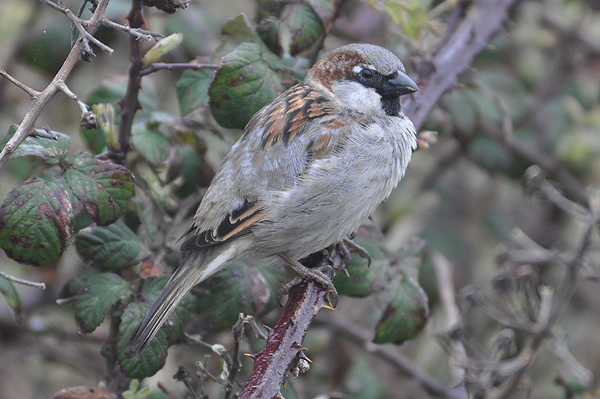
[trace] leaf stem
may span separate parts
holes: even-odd
[[[46,287],[45,283],[41,282],[35,282],[19,278],[13,276],[0,271],[0,276],[1,276],[12,282],[28,286],[36,287],[37,288],[41,288],[43,291]]]

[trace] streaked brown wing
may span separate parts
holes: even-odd
[[[333,108],[328,105],[328,100],[305,83],[300,83],[287,91],[280,97],[257,113],[250,121],[247,126],[241,140],[256,131],[263,130],[262,137],[262,149],[265,150],[281,142],[286,145],[302,132],[307,123],[316,118],[325,116],[334,112]]]
[[[317,130],[313,128],[307,128],[310,122],[317,118],[327,117],[335,112],[327,99],[305,83],[300,83],[287,91],[262,109],[250,120],[238,144],[253,147],[252,142],[259,144],[251,150],[263,157],[288,157],[286,150],[293,140],[306,139],[305,156],[305,164],[301,165],[290,180],[296,179],[299,174],[309,165],[312,160],[328,156],[335,144],[336,138],[348,122],[344,117],[331,119]],[[243,206],[225,215],[217,227],[209,230],[199,231],[191,237],[185,240],[180,249],[184,250],[191,250],[219,244],[231,238],[248,233],[253,225],[261,220],[266,212],[256,204],[256,199],[245,198]],[[194,231],[196,226],[192,226],[186,234]],[[316,136],[314,140],[302,135]],[[240,154],[231,153],[227,155],[233,157]]]

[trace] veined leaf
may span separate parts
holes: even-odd
[[[66,187],[61,179],[44,180],[34,177],[14,187],[8,195],[0,209],[0,245],[8,256],[19,262],[37,266],[48,263],[58,258],[65,250],[72,233],[73,218],[72,207]]]

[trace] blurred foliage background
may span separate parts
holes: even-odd
[[[600,2],[593,0],[516,1],[504,26],[450,92],[446,93],[428,116],[424,129],[438,132],[438,140],[429,149],[416,151],[405,178],[374,216],[374,222],[383,231],[386,248],[391,254],[403,249],[417,236],[426,241],[427,250],[440,253],[451,262],[455,290],[474,285],[493,298],[493,282],[498,273],[498,257],[521,231],[545,248],[576,248],[583,234],[582,224],[556,207],[524,192],[521,182],[524,172],[531,164],[539,164],[569,199],[586,204],[586,187],[600,184]],[[19,324],[7,303],[0,301],[0,398],[42,398],[71,385],[97,386],[107,372],[99,349],[109,333],[106,322],[90,335],[78,335],[71,308],[54,303],[66,283],[80,275],[84,265],[72,245],[58,261],[38,268],[23,267],[0,253],[0,267],[5,273],[47,283],[46,291],[17,285],[24,310]],[[448,25],[454,1],[347,0],[324,43],[326,51],[349,42],[366,42],[386,46],[401,57],[413,77],[420,62],[430,58]],[[399,374],[397,369],[350,340],[340,338],[327,326],[328,312],[311,330],[304,343],[313,362],[310,372],[290,381],[284,397],[310,398],[322,392],[339,391],[356,398],[429,398],[414,379]],[[36,1],[2,0],[0,7],[0,66],[33,89],[43,89],[59,68],[70,49],[70,27],[65,17]],[[219,1],[193,0],[188,8],[169,16],[154,9],[145,9],[146,25],[155,32],[183,34],[183,43],[164,58],[169,62],[185,62],[197,58],[202,62],[218,63],[225,50],[220,46],[222,25],[239,14],[256,15],[260,1],[244,0]],[[197,181],[175,182],[162,191],[164,207],[178,208],[182,199],[200,187],[241,132],[233,129],[209,130],[204,120],[197,120],[196,137],[174,155],[154,151],[158,144],[142,153],[151,162],[131,161],[142,169],[161,164],[157,169],[145,172],[169,182],[169,172],[201,177]],[[584,382],[589,397],[598,397],[600,366],[600,295],[595,281],[582,281],[560,323],[573,356],[596,377]],[[435,337],[444,331],[447,314],[440,304],[434,264],[425,256],[418,279],[429,297],[430,317],[427,326],[418,338],[388,350],[402,353],[444,386],[459,382],[449,357]],[[92,104],[103,88],[122,85],[128,66],[128,36],[103,27],[96,36],[116,50],[112,56],[97,51],[92,63],[79,63],[66,83],[78,96]],[[141,102],[146,113],[152,110],[159,144],[165,120],[177,128],[181,112],[176,85],[183,73],[160,71],[144,78]],[[56,95],[35,124],[70,135],[72,151],[93,147],[93,140],[80,133],[78,107],[66,96]],[[571,398],[556,378],[571,369],[542,349],[524,381],[532,387],[529,398]],[[341,296],[334,317],[372,331],[382,310],[382,297],[352,298]],[[30,98],[4,79],[0,79],[0,134],[6,132],[26,114]],[[41,165],[28,157],[8,161],[0,171],[0,198],[5,198],[12,187],[40,171]],[[172,347],[164,370],[152,378],[180,393],[184,388],[171,379],[179,364],[192,364],[205,355],[181,345]],[[486,343],[498,334],[498,324],[481,312],[467,312],[464,322],[484,353]],[[112,0],[106,14],[112,21],[122,21],[131,7],[127,0]],[[539,278],[549,286],[559,280],[560,271],[550,267],[539,270]],[[227,329],[205,340],[226,344],[232,339]],[[220,397],[220,386],[207,386],[212,397]],[[277,309],[264,318],[265,325],[277,319]],[[64,1],[75,10],[76,2]],[[513,397],[525,397],[521,390]]]

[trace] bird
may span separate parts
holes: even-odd
[[[250,119],[238,141],[230,149],[201,200],[181,247],[186,253],[180,265],[126,343],[125,351],[139,353],[145,349],[172,312],[194,286],[222,269],[237,258],[258,261],[265,266],[284,261],[302,275],[314,277],[325,284],[332,285],[324,274],[317,271],[310,272],[298,261],[311,254],[320,251],[354,233],[396,186],[404,174],[417,143],[415,127],[410,119],[403,114],[400,97],[419,91],[417,84],[407,75],[404,65],[394,53],[380,46],[352,43],[331,51],[314,64],[303,81],[285,91],[261,109]]]

